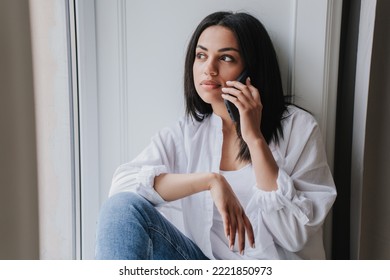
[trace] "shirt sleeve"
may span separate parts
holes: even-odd
[[[176,167],[180,160],[178,157],[177,144],[180,140],[180,133],[173,128],[167,128],[162,130],[152,138],[151,143],[133,160],[131,162],[120,165],[114,173],[110,190],[109,195],[110,196],[120,192],[135,192],[146,198],[149,201],[156,206],[160,205],[165,203],[164,199],[154,190],[154,178],[163,173],[172,173],[176,171]]]
[[[309,239],[322,225],[336,197],[336,188],[328,164],[320,130],[315,120],[307,112],[300,112],[290,116],[284,132],[284,137],[276,155],[280,158],[276,158],[279,168],[277,182],[278,190],[269,192],[263,191],[254,186],[253,191],[254,195],[250,201],[246,210],[251,220],[256,221],[261,215],[265,225],[273,237],[275,242],[287,250],[294,252],[301,251]]]

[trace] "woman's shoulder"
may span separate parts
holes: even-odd
[[[302,125],[306,126],[309,125],[316,126],[319,124],[318,123],[314,116],[308,111],[302,108],[295,105],[288,105],[283,115],[283,125]]]
[[[283,138],[282,142],[291,143],[297,141],[303,141],[312,137],[320,137],[321,134],[318,123],[314,116],[309,112],[303,109],[293,105],[289,105],[286,110],[283,116],[282,123]]]
[[[170,126],[170,129],[177,130],[179,130],[183,132],[186,131],[191,131],[196,130],[200,127],[205,123],[207,123],[207,118],[202,122],[196,120],[189,116],[185,115],[180,117]]]
[[[181,117],[180,117],[169,125],[161,129],[159,133],[162,134],[166,135],[170,135],[173,137],[178,137],[180,138],[184,136],[193,135],[197,133],[200,129],[204,128],[207,123],[209,123],[210,119],[211,118],[207,117],[201,122],[196,120],[189,116],[185,115]]]

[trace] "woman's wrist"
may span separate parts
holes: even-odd
[[[262,134],[261,136],[247,143],[251,155],[252,163],[255,172],[257,187],[265,191],[272,191],[277,190],[277,184],[276,182],[278,174],[278,166],[266,141]]]
[[[256,148],[261,147],[265,144],[267,147],[268,145],[265,139],[262,134],[261,134],[247,140],[246,143],[250,151],[252,148]]]
[[[208,185],[208,190],[211,190],[212,186],[216,184],[221,178],[221,175],[219,173],[211,172],[212,173],[208,173],[208,182],[207,187]]]

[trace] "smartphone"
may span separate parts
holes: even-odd
[[[231,102],[225,99],[224,101],[228,112],[233,122],[238,122],[239,120],[239,112],[237,107]],[[244,84],[245,84],[248,74],[246,70],[244,70],[239,76],[236,80]]]

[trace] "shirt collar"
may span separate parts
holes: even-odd
[[[217,127],[222,128],[222,121],[221,117],[217,115],[214,113],[212,113],[210,117],[210,121],[212,125]]]

